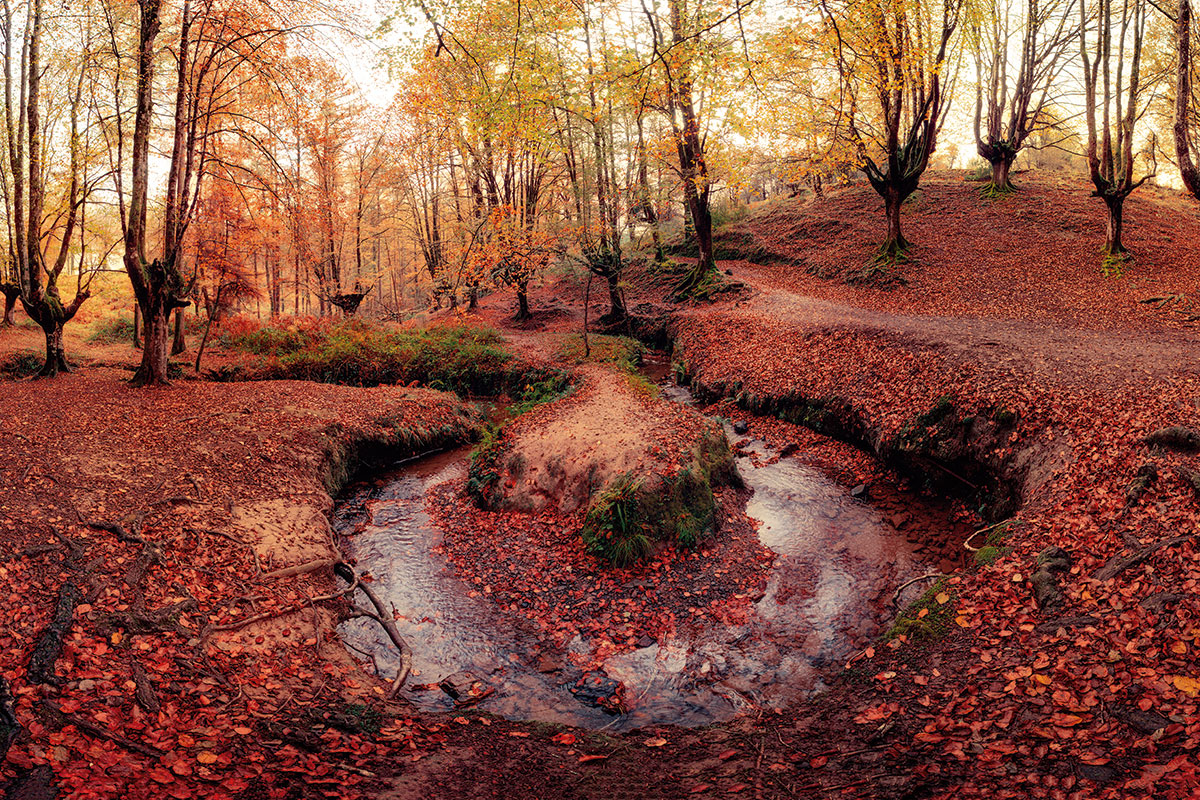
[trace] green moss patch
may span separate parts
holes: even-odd
[[[589,506],[581,534],[584,544],[591,553],[618,566],[624,566],[644,558],[653,552],[655,541],[690,549],[717,526],[716,502],[713,492],[714,485],[729,484],[737,481],[731,450],[722,432],[714,426],[706,429],[690,452],[686,464],[673,474],[638,478],[626,473],[593,498]]]
[[[508,393],[519,397],[527,386],[555,378],[561,373],[547,368],[532,368],[518,360],[505,348],[502,336],[492,328],[469,326],[439,326],[421,330],[389,330],[355,320],[335,322],[284,326],[237,324],[222,333],[222,341],[231,348],[266,357],[266,363],[258,369],[215,377],[269,379],[291,379],[359,386],[414,383],[467,396],[486,396]]]
[[[955,595],[947,589],[946,578],[940,578],[934,583],[902,613],[884,635],[886,641],[904,636],[908,641],[926,641],[940,638],[950,631],[955,615]],[[939,596],[944,601],[939,603]]]

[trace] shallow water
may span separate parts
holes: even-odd
[[[422,459],[352,490],[339,505],[335,521],[360,569],[374,575],[376,592],[400,614],[396,625],[414,649],[414,671],[402,693],[421,708],[454,709],[454,702],[439,689],[415,689],[466,669],[495,689],[478,707],[509,718],[558,722],[592,728],[627,729],[658,723],[697,725],[724,720],[753,707],[781,707],[822,687],[822,679],[884,628],[894,613],[888,604],[895,586],[926,571],[912,543],[868,504],[855,499],[820,471],[789,458],[756,467],[749,456],[738,456],[738,467],[752,493],[745,510],[760,523],[759,536],[779,557],[746,625],[711,628],[693,637],[665,641],[608,659],[602,672],[623,684],[629,713],[615,717],[578,701],[568,689],[581,674],[543,656],[538,640],[522,633],[484,596],[455,576],[444,558],[434,551],[442,539],[424,509],[424,497],[434,486],[466,475],[466,449]],[[394,675],[398,663],[377,623],[357,619],[342,626],[350,647],[370,656],[385,679]],[[742,449],[766,460],[775,455],[760,441],[748,440]],[[683,403],[689,400],[685,390],[670,386],[667,393]],[[589,643],[578,638],[568,647],[585,654]]]

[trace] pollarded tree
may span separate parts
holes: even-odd
[[[901,206],[915,191],[934,151],[951,102],[947,84],[952,82],[951,44],[960,21],[964,0],[821,0],[821,12],[831,35],[830,40],[841,83],[838,118],[845,121],[846,132],[856,147],[863,167],[873,188],[884,200],[888,234],[878,253],[877,264],[888,264],[905,258],[909,246],[901,230]]]
[[[81,244],[74,299],[64,304],[58,283],[68,265],[77,232],[83,242],[83,210],[95,185],[87,178],[86,128],[88,121],[83,94],[90,62],[90,28],[72,30],[64,18],[48,19],[42,0],[34,0],[19,10],[4,1],[2,27],[4,36],[6,165],[8,173],[4,193],[10,234],[9,251],[19,298],[28,316],[43,329],[46,339],[46,361],[39,375],[49,377],[69,369],[63,346],[63,328],[89,296],[83,258],[84,249]],[[55,124],[43,118],[44,111],[67,105],[70,129],[65,133],[70,165],[60,179],[65,188],[57,199],[47,179],[54,174]],[[42,49],[47,23],[56,23],[51,35],[64,38],[76,35],[84,56],[52,69]],[[7,303],[11,290],[4,290]]]
[[[1056,90],[1068,61],[1065,57],[1079,30],[1079,22],[1075,17],[1074,0],[982,0],[975,8],[976,14],[970,27],[977,73],[974,133],[978,154],[992,165],[992,179],[986,190],[995,195],[1013,190],[1009,175],[1010,168],[1032,133],[1053,124],[1048,112],[1059,99]]]
[[[115,109],[117,153],[122,158],[129,140],[128,186],[124,164],[118,163],[114,172],[125,245],[124,264],[146,327],[142,361],[134,377],[135,385],[166,385],[170,337],[170,313],[189,304],[191,287],[183,256],[186,236],[200,199],[206,176],[221,156],[217,149],[222,134],[236,135],[242,114],[237,102],[248,83],[272,72],[284,55],[283,38],[304,23],[288,15],[318,3],[272,3],[265,0],[136,0],[133,131],[126,131],[120,111]],[[160,65],[171,69],[167,122],[164,137],[166,187],[162,203],[161,244],[151,240],[148,222],[150,183],[149,158],[157,113],[154,93]],[[126,36],[119,19],[109,17],[113,42]],[[159,37],[166,23],[170,37]]]
[[[1084,83],[1084,107],[1088,136],[1086,154],[1091,178],[1095,188],[1093,195],[1103,200],[1107,210],[1107,226],[1104,253],[1106,271],[1113,262],[1128,258],[1122,238],[1123,205],[1127,197],[1154,174],[1150,172],[1135,180],[1135,163],[1137,154],[1136,125],[1151,95],[1151,87],[1142,81],[1142,59],[1149,3],[1145,0],[1122,0],[1118,5],[1111,0],[1080,0],[1081,31],[1079,37],[1081,61]]]

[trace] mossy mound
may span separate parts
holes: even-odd
[[[684,465],[674,472],[640,478],[632,473],[623,474],[595,496],[589,506],[581,536],[590,553],[622,567],[652,553],[657,542],[688,548],[694,547],[702,537],[717,527],[717,505],[713,490],[715,486],[736,484],[739,480],[727,439],[719,428],[707,426],[689,452]]]

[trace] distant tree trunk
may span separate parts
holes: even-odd
[[[515,319],[522,321],[532,319],[528,298],[527,282],[521,282],[517,288],[518,312]]]
[[[223,282],[218,282],[218,285],[215,298],[211,304],[206,303],[206,307],[208,311],[207,319],[205,329],[197,350],[197,354],[194,366],[196,373],[200,372],[203,354],[218,312],[223,286]]]
[[[3,320],[0,324],[6,327],[10,327],[15,326],[15,309],[17,301],[20,296],[20,288],[12,284],[1,284],[0,289],[4,296],[4,305]]]
[[[187,348],[185,334],[185,315],[183,309],[178,309],[175,313],[173,339],[170,353],[173,355],[179,355],[185,352]]]

